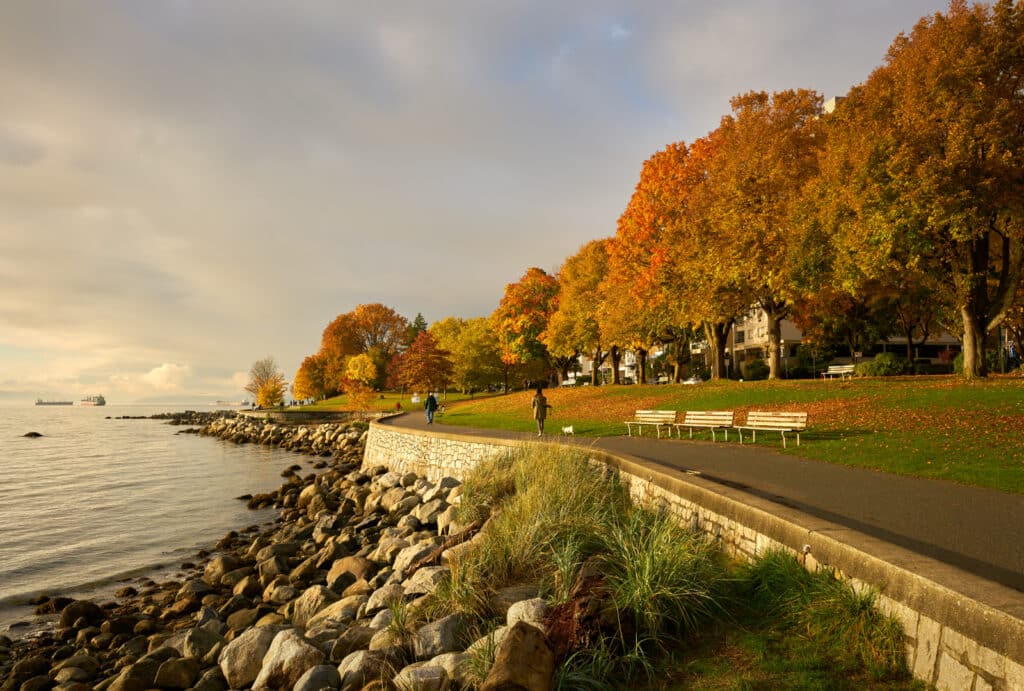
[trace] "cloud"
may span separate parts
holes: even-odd
[[[174,363],[164,363],[144,374],[141,378],[148,385],[160,391],[176,391],[182,389],[187,379],[191,374],[191,366]]]
[[[41,388],[53,366],[63,388],[109,386],[108,398],[124,400],[176,382],[183,394],[238,390],[231,374],[271,352],[288,377],[317,345],[329,320],[363,302],[383,302],[409,317],[481,316],[495,309],[504,287],[531,265],[553,270],[588,239],[611,235],[633,189],[643,160],[672,141],[704,135],[728,109],[728,97],[749,89],[798,85],[836,92],[865,77],[893,37],[925,12],[945,9],[946,0],[846,4],[788,0],[766,3],[629,3],[618,0],[507,3],[454,0],[450,3],[190,2],[163,0],[141,3],[0,2],[0,81],[5,85],[0,133],[0,380]],[[192,363],[191,374],[181,372],[174,363]]]

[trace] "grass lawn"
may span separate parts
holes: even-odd
[[[426,392],[420,392],[420,403],[411,403],[412,393],[403,393],[386,392],[382,393],[375,393],[371,410],[382,411],[396,411],[396,404],[400,404],[403,410],[423,410],[423,401],[426,397]],[[340,411],[361,410],[365,409],[350,404],[348,396],[342,395],[297,408],[298,410],[319,411]],[[476,393],[473,397],[455,392],[441,393],[438,397],[440,403],[446,406],[456,402],[479,400],[497,395]]]
[[[563,425],[573,425],[577,436],[625,435],[624,420],[631,419],[636,409],[712,410],[721,409],[735,410],[739,422],[750,409],[808,411],[808,428],[801,446],[790,444],[785,453],[832,463],[869,468],[904,475],[939,479],[1024,494],[1024,378],[995,377],[971,384],[952,376],[936,377],[900,377],[821,381],[809,380],[744,382],[726,381],[693,385],[641,385],[552,389],[545,391],[551,408],[547,424],[548,431],[556,434]],[[533,392],[521,392],[458,403],[450,395],[443,423],[456,425],[534,431],[530,403]],[[757,443],[782,450],[778,435],[763,435]]]

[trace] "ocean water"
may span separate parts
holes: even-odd
[[[274,490],[283,482],[280,471],[305,459],[291,452],[252,445],[238,445],[192,434],[175,434],[183,428],[157,420],[115,420],[107,417],[149,415],[186,409],[182,407],[113,406],[85,407],[69,406],[0,407],[0,632],[6,631],[13,622],[29,620],[27,600],[40,593],[79,596],[95,595],[128,578],[178,567],[201,547],[210,547],[228,531],[273,520],[273,510],[251,511],[235,496]],[[41,438],[24,438],[25,432],[41,432]]]

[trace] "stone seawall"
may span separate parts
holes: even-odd
[[[844,527],[690,475],[646,463],[640,459],[589,450],[593,458],[617,469],[638,504],[667,509],[681,521],[714,537],[727,552],[751,559],[775,547],[794,553],[807,569],[827,568],[858,587],[878,590],[877,607],[900,621],[906,634],[908,666],[916,677],[941,689],[974,690],[1024,690],[1024,594],[985,580]],[[478,437],[469,434],[424,432],[375,423],[370,426],[364,457],[364,467],[383,465],[400,472],[414,472],[432,479],[448,476],[461,478],[470,467],[526,442]]]

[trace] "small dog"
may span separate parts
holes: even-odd
[[[574,436],[574,427],[571,425],[565,426],[561,428],[563,435],[569,435]]]

